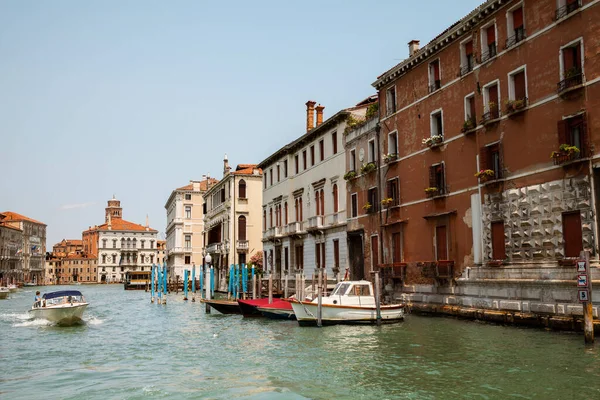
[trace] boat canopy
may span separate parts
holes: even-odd
[[[68,296],[82,296],[82,294],[80,291],[72,290],[66,290],[64,291],[59,291],[47,293],[43,295],[43,299],[49,299]]]

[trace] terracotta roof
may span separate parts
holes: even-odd
[[[18,231],[22,232],[23,230],[19,228],[9,224],[9,223],[0,222],[0,226],[1,226],[12,229]]]
[[[232,172],[232,174],[237,175],[251,175],[253,174],[255,169],[259,169],[258,170],[259,174],[262,174],[262,169],[258,168],[257,168],[257,164],[239,164],[236,168],[236,170]]]
[[[118,218],[111,218],[111,230],[118,231],[146,231],[146,227],[141,225]],[[87,231],[92,231],[96,230],[101,231],[108,231],[108,224],[106,223],[101,225],[93,227]],[[149,232],[158,232],[151,228],[147,228]]]
[[[24,221],[31,222],[36,224],[40,224],[45,226],[47,225],[41,222],[27,217],[17,213],[9,211],[5,211],[5,212],[0,213],[6,217],[2,220],[5,222],[10,221]]]
[[[207,183],[210,179],[210,184],[212,185],[217,184],[218,180],[214,178],[210,178],[209,180],[205,179],[205,180],[200,181],[200,190],[203,191],[207,190]],[[176,189],[177,190],[193,190],[193,183],[191,183],[187,185]]]
[[[72,240],[63,239],[62,241],[56,244],[55,245],[55,246],[59,246],[63,244],[63,243],[66,245],[77,245],[75,246],[83,245],[83,240],[70,239]]]
[[[96,257],[90,254],[79,254],[72,252],[70,253],[64,257],[61,258],[65,259],[95,259]]]

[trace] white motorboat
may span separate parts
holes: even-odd
[[[51,292],[43,295],[41,300],[35,303],[29,312],[36,318],[46,319],[61,325],[71,325],[81,323],[83,313],[88,305],[81,292],[74,290],[66,290],[64,291]]]
[[[0,287],[0,299],[7,299],[10,292],[11,291],[7,288],[9,287]]]
[[[11,293],[12,293],[16,292],[18,288],[16,284],[9,284],[7,287]]]
[[[346,324],[372,324],[377,323],[377,310],[371,282],[364,280],[359,281],[347,281],[339,282],[329,296],[322,297],[321,302],[322,315],[321,320],[323,325]],[[294,299],[290,300],[297,319],[301,326],[317,325],[318,307],[318,297],[310,301],[301,301]],[[404,305],[400,304],[380,305],[381,323],[388,323],[401,322],[404,318]]]

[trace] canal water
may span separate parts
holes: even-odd
[[[443,318],[432,318],[408,315],[404,323],[379,327],[365,326],[349,327],[301,328],[293,321],[282,322],[213,313],[207,316],[201,303],[184,302],[182,294],[170,295],[167,306],[151,304],[148,292],[123,291],[121,285],[71,286],[82,291],[90,303],[83,326],[64,328],[28,318],[27,311],[34,298],[34,288],[19,291],[7,300],[0,300],[0,398],[5,399],[279,399],[499,399],[514,398],[537,399],[600,399],[600,345],[585,348],[582,335],[501,326]]]

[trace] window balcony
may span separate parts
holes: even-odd
[[[501,115],[499,108],[496,104],[492,105],[490,104],[488,107],[488,111],[486,112],[482,115],[481,124],[486,125],[496,122],[500,119]]]
[[[263,236],[265,238],[271,238],[275,237],[275,229],[276,228],[272,227],[265,230]]]
[[[237,240],[236,243],[236,250],[239,252],[248,252],[249,248],[249,241],[247,240]]]
[[[579,149],[575,146],[561,145],[560,149],[551,153],[554,165],[566,165],[574,161],[576,161],[586,157],[584,149]]]
[[[557,91],[559,95],[560,95],[582,88],[584,80],[584,75],[581,70],[577,68],[574,68],[565,72],[565,78],[557,84]]]
[[[213,244],[209,244],[206,248],[206,252],[209,253],[215,253],[220,252],[222,245],[221,247],[221,243],[211,243]]]
[[[308,225],[307,229],[319,229],[323,227],[323,221],[324,217],[322,216],[313,216],[308,219]]]
[[[497,50],[496,45],[495,43],[488,45],[488,50],[482,53],[481,58],[481,63],[484,63],[495,57],[497,54]]]
[[[509,100],[506,103],[506,113],[509,117],[510,116],[517,114],[523,111],[527,108],[528,103],[528,99],[529,98],[525,97],[521,99]]]
[[[460,76],[463,76],[467,74],[472,71],[473,71],[473,65],[470,63],[466,64],[468,65],[464,65],[460,67]]]
[[[293,222],[289,224],[288,225],[288,230],[289,234],[295,234],[303,232],[303,222],[301,221],[299,222]]]
[[[192,248],[190,247],[176,247],[168,250],[168,255],[175,254],[179,254],[192,253]]]
[[[577,0],[575,1],[558,8],[555,13],[555,20],[559,20],[563,18],[572,13],[580,8],[581,8],[581,0]]]
[[[442,185],[436,185],[438,186],[434,186],[426,188],[425,191],[426,197],[430,198],[434,198],[441,197],[445,196],[448,192],[446,187]]]
[[[441,87],[441,80],[436,80],[432,82],[434,83],[430,85],[429,84],[428,90],[429,88],[429,93],[432,93],[440,89]]]
[[[525,39],[526,37],[526,32],[524,27],[520,27],[520,28],[515,29],[515,34],[512,36],[506,39],[506,41],[505,48],[509,48],[514,46]]]
[[[278,226],[277,226],[275,227],[274,228],[274,236],[277,237],[281,237],[283,235],[283,231],[282,227]]]

